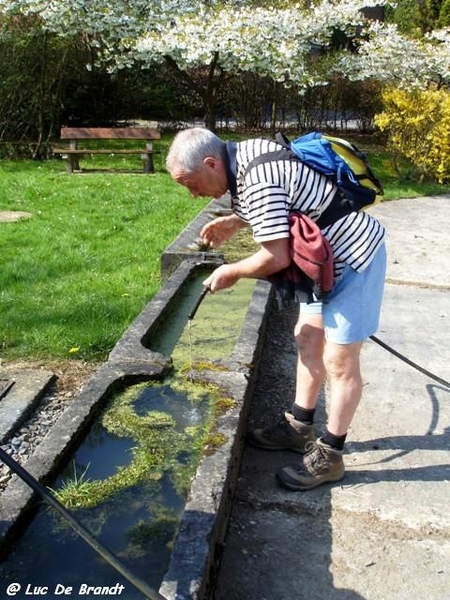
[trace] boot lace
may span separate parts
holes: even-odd
[[[304,469],[310,473],[315,473],[323,470],[329,468],[330,463],[328,455],[326,449],[322,446],[314,441],[309,441],[305,447],[306,453],[303,458],[303,465]],[[303,470],[301,466],[299,470]]]

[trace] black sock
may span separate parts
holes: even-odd
[[[320,437],[324,443],[329,446],[337,450],[341,451],[343,450],[347,434],[341,436],[337,436],[331,433],[326,428],[324,435]]]
[[[300,421],[311,426],[314,422],[314,417],[315,409],[305,409],[293,403],[291,407],[290,412],[292,413],[296,420]]]

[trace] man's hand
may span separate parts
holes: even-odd
[[[234,285],[239,278],[235,268],[233,264],[225,264],[217,268],[207,279],[203,281],[203,285],[209,288],[211,293],[224,289],[228,288]]]
[[[240,218],[235,215],[227,215],[229,216],[218,217],[203,227],[200,233],[203,243],[212,248],[218,248],[223,243],[228,240],[242,228],[246,226],[246,225]]]
[[[235,284],[238,279],[243,278],[264,278],[286,267],[290,264],[289,240],[285,237],[267,242],[261,244],[261,248],[254,254],[235,263],[221,265],[202,283],[209,288],[213,294],[216,291],[230,287]]]

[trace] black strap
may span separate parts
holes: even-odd
[[[285,160],[301,162],[299,158],[295,154],[291,149],[282,147],[281,149],[261,154],[253,159],[247,166],[245,170],[244,176],[246,176],[250,170],[261,164],[268,162]]]
[[[338,189],[330,204],[316,221],[317,226],[322,230],[341,219],[342,218],[355,211],[348,199],[343,195],[342,191]]]
[[[230,193],[232,197],[236,196],[237,192],[236,173],[236,162],[237,144],[232,142],[225,142],[225,159],[227,179]]]
[[[342,190],[338,189],[330,204],[316,221],[316,223],[320,229],[323,229],[347,215],[356,210]],[[280,132],[276,134],[276,142],[283,146],[278,150],[264,153],[256,157],[247,165],[244,176],[251,170],[256,167],[267,162],[285,160],[302,162],[298,156],[290,149],[288,139]]]

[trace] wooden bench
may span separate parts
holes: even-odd
[[[153,155],[161,152],[153,149],[153,140],[157,140],[161,139],[161,134],[158,129],[145,127],[95,128],[83,127],[79,128],[69,127],[62,127],[60,135],[61,140],[69,140],[69,146],[65,147],[58,147],[53,149],[53,153],[61,155],[67,160],[67,171],[70,173],[80,170],[79,161],[82,156],[87,154],[96,155],[103,154],[116,155],[139,154],[143,162],[143,173],[154,173]],[[126,141],[135,140],[145,140],[146,144],[145,149],[122,148],[120,149],[112,148],[108,149],[104,148],[100,149],[95,148],[79,147],[79,142],[89,140],[122,140]]]

